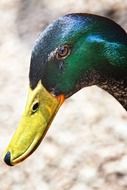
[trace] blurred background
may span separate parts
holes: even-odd
[[[127,31],[127,0],[77,0],[79,1],[71,0],[5,0],[0,0],[0,18],[1,16],[0,26],[0,106],[0,190],[59,190],[111,190],[127,190],[127,114],[118,102],[107,93],[96,87],[85,88],[67,100],[60,110],[52,124],[45,138],[35,153],[22,163],[14,167],[9,167],[4,164],[2,160],[2,154],[16,128],[25,104],[28,86],[28,77],[30,57],[33,44],[38,35],[39,31],[43,30],[50,22],[62,15],[74,12],[88,12],[103,15],[111,18],[123,26]]]

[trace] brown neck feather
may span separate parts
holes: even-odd
[[[125,109],[126,111],[127,109],[127,78],[117,80],[112,78],[108,78],[110,79],[105,79],[105,81],[101,81],[98,85],[100,87],[110,93],[116,100],[120,102],[120,103]]]
[[[96,85],[101,88],[103,89],[113,96],[127,111],[127,77],[123,77],[122,79],[116,79],[110,76],[105,76],[94,70],[92,72],[88,72],[82,79],[81,77],[80,83],[79,81],[76,87],[76,91],[77,91],[82,88],[85,87],[89,86]]]

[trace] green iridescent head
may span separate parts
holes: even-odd
[[[102,50],[104,47],[106,41],[111,42],[115,44],[120,43],[127,43],[126,34],[124,30],[118,25],[114,22],[106,18],[94,15],[84,14],[71,14],[59,18],[59,19],[52,24],[48,26],[46,30],[42,32],[33,49],[32,54],[30,70],[30,84],[32,89],[36,88],[35,87],[40,79],[45,88],[50,92],[52,92],[56,95],[64,94],[67,97],[72,94],[76,91],[76,87],[79,82],[85,74],[99,63],[106,59],[105,54]]]

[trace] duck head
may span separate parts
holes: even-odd
[[[29,76],[30,83],[27,101],[25,109],[18,127],[11,141],[4,154],[4,160],[9,165],[14,165],[26,159],[39,145],[46,133],[53,119],[63,102],[67,98],[83,87],[95,84],[95,78],[90,74],[98,68],[98,73],[102,70],[106,72],[107,70],[106,64],[102,66],[102,62],[106,60],[107,52],[102,51],[102,49],[106,48],[105,43],[108,42],[114,43],[114,46],[121,42],[124,46],[126,35],[125,31],[118,25],[112,21],[106,18],[94,15],[86,14],[72,14],[61,17],[46,28],[40,35],[36,42],[32,52]],[[115,65],[109,65],[108,70],[108,74],[112,73],[112,68]]]

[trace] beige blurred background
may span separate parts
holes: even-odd
[[[9,167],[4,164],[2,160],[2,154],[16,128],[26,100],[28,85],[28,77],[30,57],[32,46],[40,31],[46,27],[53,20],[62,15],[73,12],[85,12],[94,13],[107,16],[113,19],[122,25],[127,31],[127,0],[77,0],[14,0],[0,0],[0,89],[0,167],[0,190],[77,190],[127,190],[127,114],[117,101],[108,94],[97,87],[93,87],[84,89],[79,92],[66,101],[57,115],[53,123],[44,140],[34,154],[22,163],[14,167]]]

